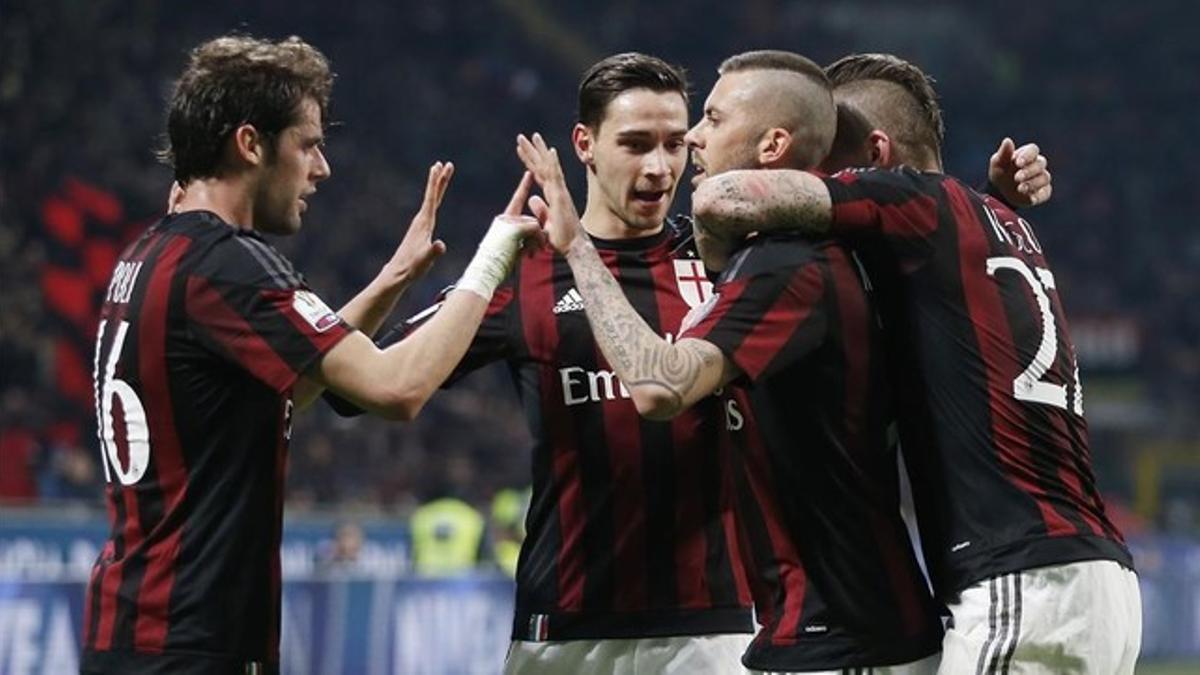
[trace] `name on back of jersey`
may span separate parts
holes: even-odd
[[[114,304],[129,303],[137,278],[144,263],[140,261],[119,261],[115,269],[106,294],[105,301]]]
[[[1043,249],[1028,221],[1007,211],[1003,212],[997,210],[993,205],[993,199],[989,198],[984,210],[995,235],[999,242],[1006,243],[1018,252],[1030,255],[1043,255]],[[1004,217],[1007,215],[1014,215],[1015,220]]]

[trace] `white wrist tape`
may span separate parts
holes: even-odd
[[[523,238],[520,228],[521,217],[501,215],[494,218],[488,230],[481,241],[475,254],[455,286],[456,290],[465,290],[473,292],[490,301],[495,290],[507,277],[518,255]]]

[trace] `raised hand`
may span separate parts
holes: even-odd
[[[534,180],[531,172],[525,171],[522,176],[509,202],[504,210],[497,218],[503,219],[513,224],[524,239],[540,239],[542,233],[540,224],[537,219],[523,214],[524,205],[528,199]]]
[[[384,272],[411,281],[425,274],[437,258],[445,252],[446,248],[444,242],[432,238],[438,211],[454,171],[454,165],[449,162],[439,162],[434,163],[430,168],[422,204],[418,211],[411,221],[407,231],[392,257],[384,267]]]
[[[529,201],[530,210],[545,229],[546,236],[550,244],[556,251],[565,254],[583,232],[573,201],[566,184],[556,150],[547,146],[540,134],[534,133],[531,139],[519,134],[517,138],[517,154],[540,187],[545,198],[534,196]]]
[[[1041,204],[1049,200],[1053,191],[1051,174],[1047,169],[1048,159],[1041,153],[1037,144],[1030,143],[1017,148],[1011,138],[1005,138],[990,159],[988,174],[989,180],[1009,204],[1018,207],[1027,207]]]

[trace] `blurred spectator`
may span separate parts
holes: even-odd
[[[526,536],[525,521],[531,498],[531,489],[527,487],[523,489],[505,488],[500,490],[493,496],[489,525],[493,559],[498,567],[510,577],[515,577],[520,548]]]
[[[325,571],[340,570],[350,570],[356,568],[359,564],[365,538],[363,530],[357,523],[346,521],[338,524],[335,530],[333,539],[318,553],[318,566]]]
[[[38,485],[41,498],[48,500],[88,500],[95,499],[102,489],[102,477],[95,463],[91,452],[71,443],[55,443],[50,445],[45,457],[43,469],[39,472]]]
[[[422,576],[452,576],[471,572],[479,563],[484,540],[485,519],[477,510],[464,501],[451,497],[444,497],[422,505],[413,512],[410,522],[412,545],[413,566],[416,573]]]

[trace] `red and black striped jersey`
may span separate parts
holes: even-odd
[[[833,232],[855,246],[875,284],[884,321],[888,360],[896,395],[902,447],[911,478],[926,561],[938,596],[948,599],[980,579],[1030,568],[1093,559],[1111,559],[1131,568],[1132,560],[1121,535],[1107,516],[1093,474],[1076,356],[1054,276],[1031,224],[995,199],[976,193],[952,177],[903,167],[893,170],[853,170],[825,179],[833,200]]]
[[[713,301],[690,318],[681,338],[698,338],[714,344],[744,373],[726,389],[723,431],[734,452],[730,472],[735,476],[736,510],[761,630],[742,660],[752,668],[771,671],[810,671],[890,665],[918,660],[939,651],[942,634],[940,619],[919,567],[899,511],[899,473],[895,443],[889,439],[891,415],[883,372],[879,327],[855,265],[843,247],[831,242],[808,242],[794,235],[756,237],[734,256],[718,284]]]
[[[497,291],[477,335],[451,380],[492,361],[508,361],[534,440],[532,467],[532,497],[526,524],[527,536],[518,558],[514,640],[604,639],[751,632],[750,599],[738,553],[731,503],[731,484],[721,471],[718,455],[718,400],[711,397],[671,422],[644,421],[595,342],[567,260],[546,249],[522,258],[510,282]],[[706,300],[712,288],[692,244],[690,224],[668,224],[661,233],[640,239],[592,240],[638,314],[660,334],[672,339],[687,311]],[[428,310],[382,339],[390,342],[433,313]]]
[[[87,588],[84,625],[84,666],[109,672],[172,673],[241,671],[254,662],[268,671],[277,666],[280,617],[280,544],[285,457],[290,431],[290,391],[298,377],[352,330],[311,292],[289,262],[253,232],[240,231],[209,212],[188,212],[162,219],[125,250],[118,261],[101,311],[95,358],[95,392],[111,533],[94,567]]]

